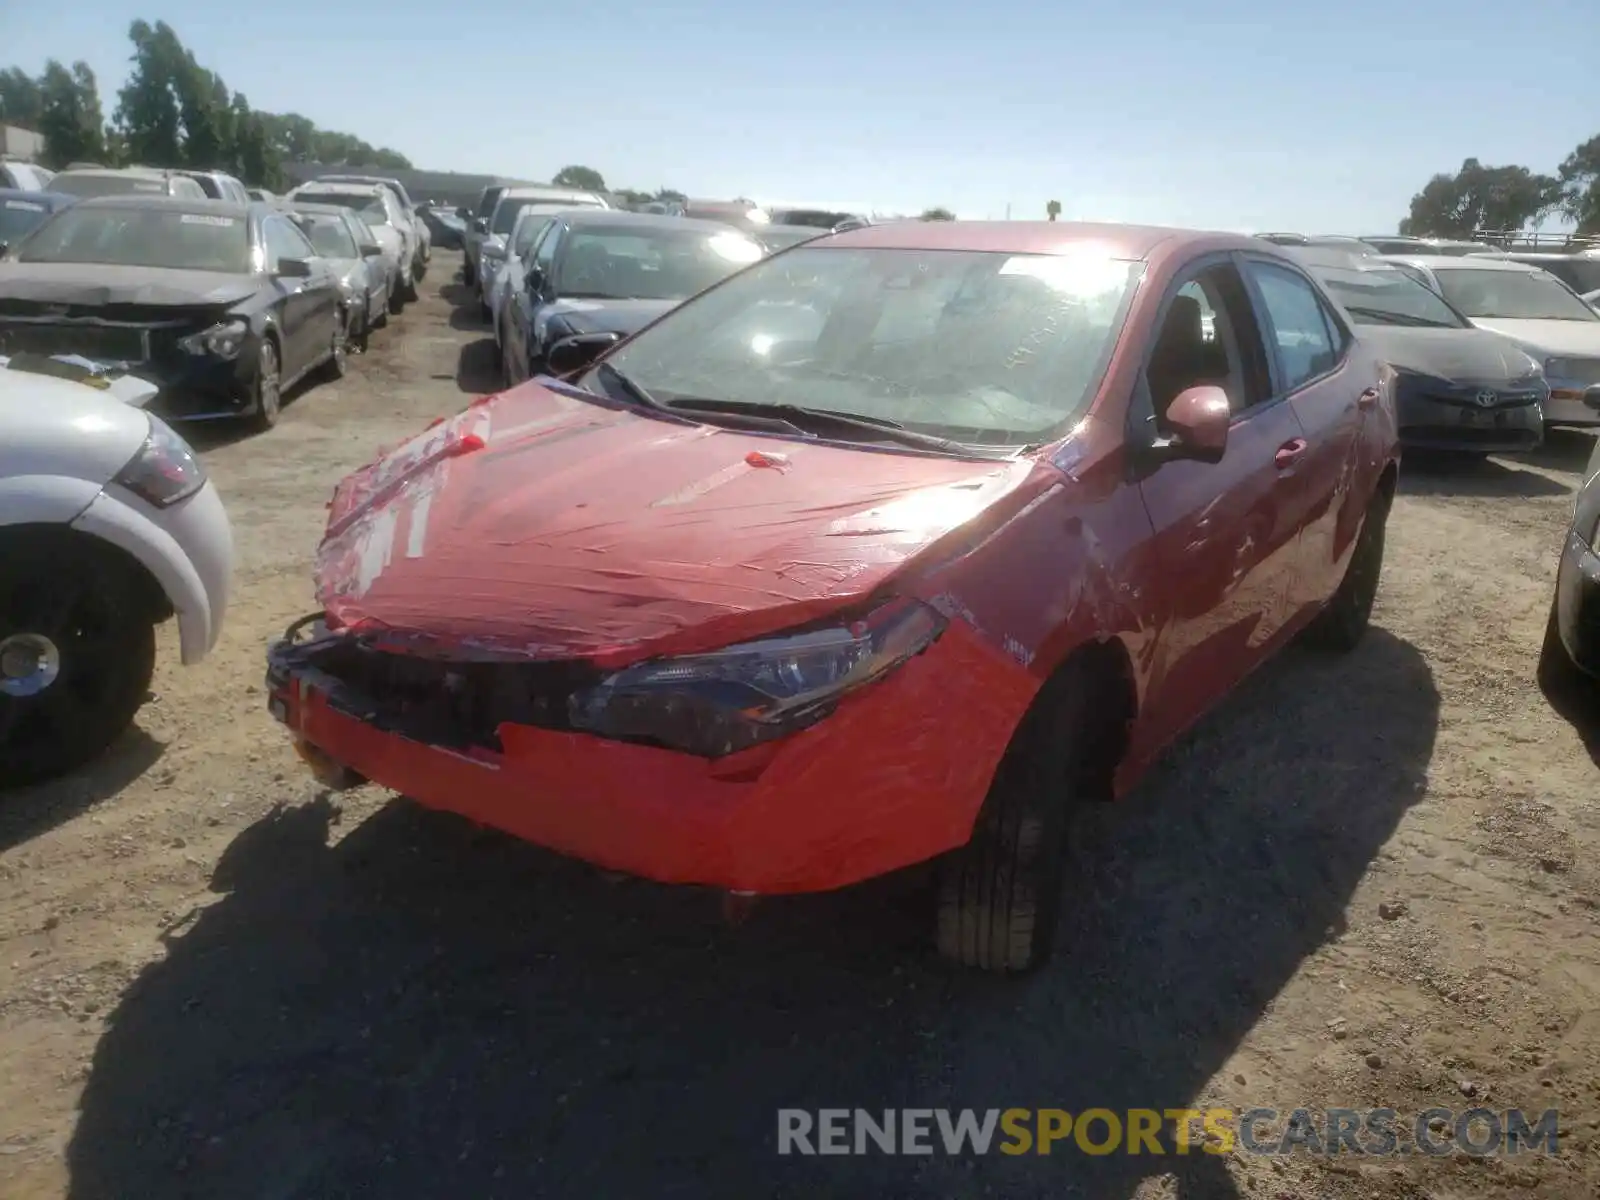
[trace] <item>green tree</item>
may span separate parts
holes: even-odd
[[[1576,148],[1559,166],[1559,175],[1563,212],[1577,223],[1577,233],[1589,235],[1600,235],[1600,135],[1596,135]]]
[[[1058,218],[1061,211],[1061,206],[1059,201],[1055,200],[1050,200],[1047,204],[1046,208],[1048,221],[1055,222]]]
[[[232,101],[232,126],[235,132],[234,161],[237,173],[247,185],[281,191],[285,183],[281,159],[269,129],[268,115],[252,112],[244,94],[235,94]]]
[[[183,129],[183,154],[186,166],[201,170],[217,170],[233,156],[226,98],[227,89],[220,79],[199,65],[191,52],[183,49],[173,81],[173,88],[177,96]],[[217,102],[218,87],[224,98],[221,108]]]
[[[38,81],[42,107],[36,125],[46,141],[45,164],[58,169],[74,161],[105,162],[106,156],[103,115],[95,77],[91,69],[83,62],[76,62],[70,71],[57,60],[48,61]]]
[[[672,202],[685,205],[689,199],[685,193],[672,189],[662,188],[657,190],[653,198],[658,201]]]
[[[128,159],[135,163],[161,167],[182,166],[185,160],[182,143],[182,115],[173,83],[183,63],[174,50],[179,47],[175,33],[162,21],[153,26],[142,20],[135,20],[128,34],[134,46],[133,66],[126,84],[119,92],[119,103],[115,120],[124,141]]]
[[[42,107],[42,100],[38,81],[17,66],[0,70],[0,122],[32,130],[36,130]]]
[[[606,191],[604,177],[597,171],[584,165],[565,166],[553,177],[552,182],[555,186],[572,188],[590,191]]]
[[[1399,225],[1400,234],[1418,236],[1469,237],[1477,230],[1520,230],[1544,216],[1562,202],[1561,182],[1550,176],[1537,174],[1522,166],[1486,167],[1475,158],[1467,158],[1457,174],[1437,173],[1411,201],[1409,214]]]
[[[952,211],[943,207],[933,207],[923,211],[918,220],[925,221],[953,221],[957,218]]]

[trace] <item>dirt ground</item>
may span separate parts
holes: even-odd
[[[1455,1197],[1600,1195],[1600,740],[1592,718],[1557,714],[1533,681],[1561,531],[1589,439],[1561,436],[1535,460],[1407,470],[1394,515],[1375,630],[1357,655],[1335,662],[1295,651],[1261,674],[1181,745],[1130,802],[1097,817],[1059,959],[1037,978],[1005,982],[948,971],[930,956],[915,874],[838,894],[764,904],[740,927],[722,925],[715,896],[615,880],[367,788],[332,800],[318,794],[262,706],[263,641],[311,607],[308,561],[338,477],[487,386],[487,336],[450,280],[459,258],[438,255],[420,301],[391,325],[345,380],[302,393],[270,434],[205,450],[235,520],[241,561],[225,637],[211,660],[183,671],[166,629],[156,698],[111,756],[70,780],[0,802],[0,1195],[7,1197],[790,1197]],[[1392,1107],[1408,1118],[1430,1107],[1561,1110],[1558,1157],[1087,1156],[1065,1145],[1048,1157],[778,1158],[778,1107],[1205,1107]]]

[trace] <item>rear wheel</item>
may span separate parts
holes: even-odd
[[[330,339],[329,356],[323,368],[324,377],[333,381],[345,376],[348,364],[348,316],[341,311],[336,317]]]
[[[1348,653],[1356,648],[1368,628],[1379,585],[1384,552],[1386,523],[1392,501],[1387,493],[1380,490],[1370,503],[1343,579],[1332,600],[1306,631],[1308,640],[1317,647],[1337,653]]]
[[[263,337],[260,342],[251,411],[246,419],[257,432],[264,432],[276,424],[281,411],[281,375],[276,343],[269,337]]]
[[[471,259],[468,256],[465,260],[463,268],[463,281],[466,286],[470,288],[476,284],[477,275]]]
[[[0,786],[34,783],[63,774],[99,756],[128,727],[148,694],[155,656],[154,622],[133,570],[97,544],[79,537],[25,536],[0,544],[6,570],[0,573]]]
[[[1087,697],[1093,693],[1081,679],[1067,679],[1053,698],[1046,699],[1030,714],[996,772],[970,841],[940,862],[936,921],[937,947],[941,955],[971,968],[1014,973],[1032,971],[1047,962],[1053,950],[1070,832],[1084,804],[1100,787],[1089,750],[1095,741]]]

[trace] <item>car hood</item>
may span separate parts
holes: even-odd
[[[1394,367],[1452,382],[1498,384],[1526,378],[1533,369],[1528,355],[1507,337],[1482,329],[1439,329],[1361,326],[1361,339],[1376,348],[1381,357]]]
[[[1540,358],[1547,355],[1600,356],[1600,321],[1564,320],[1529,320],[1494,318],[1474,318],[1473,323],[1480,328],[1494,331],[1514,340]]]
[[[317,594],[331,625],[367,630],[419,652],[491,658],[584,659],[609,667],[650,656],[714,648],[819,618],[874,591],[946,536],[981,517],[998,519],[1060,475],[1030,460],[971,461],[780,439],[650,417],[609,402],[592,404],[555,381],[525,384],[438,424],[340,483],[317,561]]]
[[[677,300],[609,300],[570,299],[557,301],[542,310],[551,322],[562,324],[575,333],[600,333],[613,332],[625,335],[632,334],[682,302]]]
[[[0,298],[96,307],[117,304],[149,306],[196,307],[234,304],[257,291],[261,282],[253,275],[140,267],[112,266],[101,264],[64,264],[0,261]]]

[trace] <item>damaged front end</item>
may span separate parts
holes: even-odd
[[[827,717],[844,695],[871,682],[928,648],[945,628],[945,617],[914,599],[894,599],[853,618],[837,618],[709,652],[652,659],[609,672],[587,661],[536,661],[504,655],[477,661],[438,657],[391,634],[330,633],[320,617],[303,618],[268,648],[268,690],[275,699],[274,714],[285,720],[287,699],[276,699],[292,686],[317,689],[330,707],[379,730],[455,753],[506,753],[501,728],[513,725],[640,744],[708,759],[724,758],[795,733]]]

